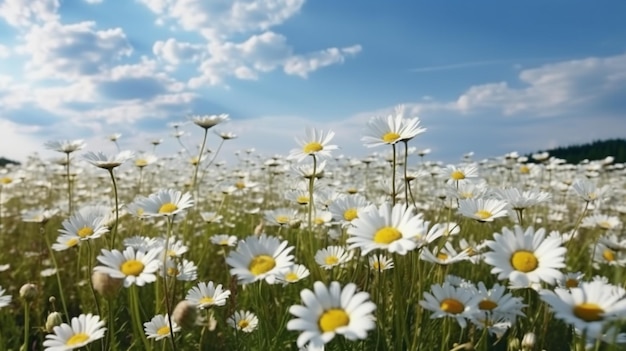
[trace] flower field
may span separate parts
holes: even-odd
[[[428,132],[417,117],[407,116],[400,107],[392,115],[371,118],[361,139],[371,155],[363,158],[340,155],[332,131],[307,128],[284,154],[267,157],[248,149],[227,165],[220,162],[222,143],[237,143],[233,133],[213,133],[214,127],[228,121],[228,115],[192,116],[199,149],[183,146],[179,124],[173,126],[174,134],[184,151],[174,156],[159,154],[160,139],[153,141],[149,152],[119,150],[115,153],[85,152],[83,140],[46,141],[44,147],[58,152],[59,159],[45,161],[34,156],[22,165],[0,168],[0,350],[451,350],[623,350],[626,343],[626,278],[622,272],[626,263],[623,219],[626,215],[626,170],[608,158],[573,165],[542,152],[527,158],[514,152],[487,160],[474,160],[470,153],[454,165],[429,160],[429,149],[420,149],[419,135]],[[220,141],[215,151],[206,151],[216,135]],[[116,146],[120,135],[109,137]]]

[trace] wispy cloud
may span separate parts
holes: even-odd
[[[549,57],[544,57],[542,58],[536,57],[534,58],[525,58],[505,59],[487,60],[463,62],[442,65],[438,65],[419,67],[410,69],[410,72],[417,73],[454,70],[478,67],[501,65],[516,65],[524,63],[532,63],[549,61],[562,59],[563,58]]]

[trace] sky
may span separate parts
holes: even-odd
[[[431,149],[430,159],[453,163],[469,152],[481,159],[516,151],[522,154],[551,148],[626,135],[626,1],[534,0],[515,2],[496,0],[453,1],[373,0],[0,0],[0,156],[22,161],[35,152],[44,157],[57,156],[42,147],[47,140],[86,139],[88,150],[113,153],[116,149],[107,136],[119,132],[121,149],[151,150],[150,139],[164,139],[156,154],[174,154],[182,148],[173,135],[172,123],[183,122],[181,142],[189,149],[197,148],[202,139],[202,129],[188,122],[193,115],[229,114],[231,120],[214,128],[219,131],[236,133],[238,137],[225,143],[223,157],[252,148],[264,156],[287,155],[308,126],[335,132],[336,154],[360,158],[375,152],[389,152],[384,147],[366,148],[361,141],[371,117],[392,114],[396,106],[403,104],[411,117],[419,117],[427,131],[411,141],[410,146]],[[211,134],[207,147],[215,150],[221,139]]]

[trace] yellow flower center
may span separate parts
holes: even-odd
[[[240,190],[245,188],[246,187],[244,182],[240,181],[239,181],[235,183],[235,187]]]
[[[395,228],[391,227],[383,227],[376,232],[374,236],[374,242],[381,244],[389,244],[401,238],[403,234]]]
[[[458,180],[462,180],[466,178],[465,174],[461,171],[460,170],[456,170],[452,172],[450,176],[451,178],[452,179],[458,181]]]
[[[135,161],[135,166],[139,167],[140,168],[147,166],[148,163],[147,160],[143,159],[138,159],[136,160]]]
[[[466,191],[468,192],[461,192],[459,193],[459,197],[462,199],[469,199],[474,198],[474,194],[470,191]]]
[[[162,204],[158,211],[159,214],[169,214],[177,210],[178,208],[176,205],[170,202]]]
[[[350,319],[347,313],[342,309],[329,309],[322,314],[320,318],[318,323],[320,328],[322,332],[331,332],[340,327],[345,326],[349,324]]]
[[[85,238],[91,236],[94,232],[92,228],[86,226],[82,228],[76,233],[82,238]]]
[[[308,196],[302,195],[301,195],[297,197],[296,202],[301,205],[303,205],[308,204],[310,200]]]
[[[312,154],[316,152],[323,150],[323,145],[318,142],[309,142],[311,143],[307,143],[303,148],[303,152],[307,154]]]
[[[142,273],[144,268],[144,264],[140,261],[132,259],[127,261],[126,261],[121,265],[120,270],[123,273],[127,276],[138,276]]]
[[[323,218],[319,218],[319,217],[314,220],[314,221],[316,225],[322,225],[326,222],[325,221]]]
[[[448,259],[449,256],[445,253],[442,252],[437,254],[437,258],[440,260],[444,260]]]
[[[197,157],[192,157],[190,161],[191,164],[195,166],[196,165],[199,163],[199,158]]]
[[[538,267],[538,260],[533,252],[522,250],[514,252],[511,258],[511,264],[514,269],[521,272],[525,273],[533,271]]]
[[[13,182],[12,178],[7,177],[3,177],[1,178],[0,179],[0,184],[7,185]]]
[[[326,265],[334,265],[338,263],[339,261],[338,257],[334,256],[329,256],[324,259]]]
[[[606,261],[611,262],[615,261],[615,253],[614,251],[609,249],[605,249],[602,254],[602,256]]]
[[[297,274],[293,272],[290,272],[285,275],[285,280],[289,282],[293,282],[298,280],[298,278],[299,278]]]
[[[265,273],[273,269],[277,265],[273,257],[268,255],[260,255],[253,258],[250,263],[248,268],[253,275],[257,276]]]
[[[580,286],[578,280],[570,278],[566,280],[565,285],[568,288],[572,288]]]
[[[206,297],[203,297],[199,300],[199,304],[212,304],[214,303],[214,299],[212,297],[204,296]]]
[[[222,240],[219,243],[219,245],[226,246],[229,244],[228,240],[226,239]]]
[[[529,174],[530,172],[530,168],[527,166],[526,165],[522,165],[519,170],[521,174]]]
[[[238,325],[240,329],[244,329],[249,326],[249,322],[248,321],[244,319],[245,320],[242,320],[238,321]]]
[[[484,310],[490,311],[498,307],[498,304],[493,301],[485,299],[485,300],[480,301],[478,305],[479,309]]]
[[[358,216],[357,209],[353,208],[350,208],[344,212],[343,216],[346,221],[352,221],[353,219],[358,218]]]
[[[89,340],[89,336],[85,333],[77,333],[72,336],[67,340],[66,345],[67,346],[73,346],[81,344]]]
[[[169,326],[162,326],[155,332],[160,336],[166,335],[171,333],[170,332]]]
[[[68,247],[72,247],[77,245],[79,241],[75,238],[73,238],[69,239],[66,243],[67,248]]]
[[[583,320],[588,322],[592,322],[599,321],[603,319],[602,315],[604,311],[600,306],[594,303],[583,303],[577,305],[573,308],[573,312],[575,316]]]
[[[459,314],[463,312],[465,308],[464,304],[461,302],[455,299],[451,298],[446,298],[441,301],[440,306],[441,310],[448,313],[453,314]]]
[[[401,136],[397,133],[393,132],[389,132],[385,134],[384,134],[382,138],[385,143],[393,143],[397,141],[400,137]]]
[[[289,218],[288,216],[281,215],[276,217],[275,218],[276,222],[280,224],[284,224],[288,223],[290,219]]]
[[[358,193],[358,189],[354,188],[350,188],[345,191],[349,194],[354,194]]]
[[[167,269],[167,274],[170,276],[177,276],[179,274],[179,270],[178,269],[174,267],[171,267]]]
[[[372,264],[372,268],[377,271],[382,270],[383,268],[383,267],[379,261],[374,261]]]
[[[607,221],[602,221],[596,224],[602,229],[606,229],[607,230],[612,228],[613,226]]]
[[[483,209],[483,210],[476,211],[474,215],[480,219],[478,220],[484,220],[490,218],[492,215],[493,214],[489,211]]]
[[[168,249],[167,252],[167,256],[170,257],[176,257],[178,256],[176,252],[172,249]]]

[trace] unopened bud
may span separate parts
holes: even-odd
[[[20,297],[26,301],[31,302],[36,299],[36,298],[38,294],[38,289],[36,285],[31,283],[27,283],[22,286],[19,291]]]
[[[536,341],[536,337],[534,333],[530,332],[529,332],[524,335],[524,336],[521,343],[522,350],[527,351],[527,350],[531,350],[534,348]]]
[[[193,304],[186,300],[181,300],[177,305],[174,310],[172,314],[172,319],[182,328],[191,328],[196,325],[197,315],[197,305]]]
[[[51,312],[48,316],[46,320],[45,327],[46,332],[51,333],[52,333],[55,326],[58,326],[63,323],[62,317],[60,313],[58,312]]]
[[[92,283],[95,290],[101,295],[107,298],[110,298],[115,296],[121,287],[123,283],[123,279],[115,278],[106,273],[98,271],[94,271],[92,275]]]

